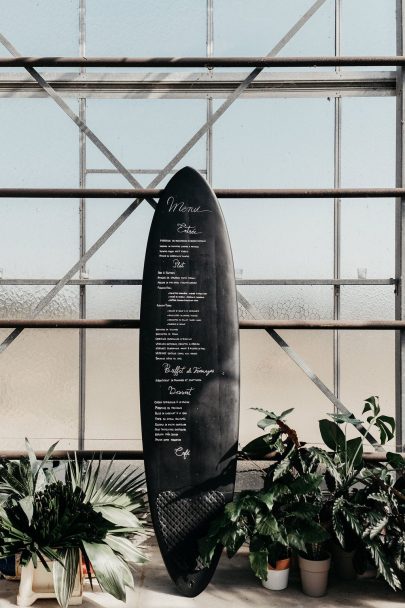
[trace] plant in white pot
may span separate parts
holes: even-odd
[[[101,475],[101,462],[79,463],[77,459],[68,462],[65,481],[57,480],[51,469],[47,471],[45,466],[52,453],[53,445],[43,461],[39,462],[27,441],[29,458],[18,462],[3,462],[0,467],[0,558],[20,553],[22,570],[19,599],[19,605],[28,605],[37,599],[37,595],[27,589],[38,566],[46,572],[52,571],[54,588],[53,593],[62,608],[79,601],[75,598],[81,571],[80,556],[83,557],[90,580],[93,572],[102,589],[123,601],[126,596],[126,587],[133,587],[133,578],[127,563],[144,563],[145,556],[133,540],[144,534],[144,528],[137,515],[143,504],[143,483],[141,474],[125,470],[117,473],[112,471],[112,461],[105,474]]]
[[[306,545],[310,543],[321,542],[329,536],[318,521],[321,494],[320,485],[323,477],[317,474],[318,458],[316,452],[311,452],[299,443],[296,432],[285,423],[284,419],[291,410],[284,411],[280,416],[265,410],[259,410],[266,416],[257,424],[262,430],[270,426],[270,431],[249,443],[242,451],[246,456],[259,458],[271,452],[276,459],[262,472],[263,480],[263,488],[258,491],[246,491],[239,494],[224,508],[224,513],[214,520],[206,536],[199,544],[204,562],[209,563],[218,545],[223,545],[227,550],[228,556],[232,557],[245,542],[249,542],[249,558],[251,567],[257,577],[262,580],[263,585],[269,589],[278,590],[286,587],[288,579],[288,561],[292,550],[305,551]]]

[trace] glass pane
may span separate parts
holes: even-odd
[[[256,318],[271,319],[333,319],[333,288],[329,286],[247,286],[239,285],[238,290],[254,309],[250,310]],[[240,318],[252,318],[244,306],[240,304],[239,313]]]
[[[54,286],[20,286],[0,286],[0,318],[7,318],[11,319],[20,318],[27,318],[33,315],[36,307],[40,305],[43,300]],[[63,288],[37,316],[39,318],[58,318],[65,319],[70,318],[74,319],[79,317],[79,286],[68,286]]]
[[[382,413],[395,417],[395,331],[340,331],[341,370],[341,394],[342,400],[356,416],[361,418],[361,414],[365,399],[372,395],[379,396]],[[394,441],[389,444],[394,447]],[[369,445],[368,450],[372,451]]]
[[[395,302],[394,285],[390,286],[341,286],[341,319],[347,319],[360,320],[395,319]]]
[[[94,330],[87,332],[86,355],[86,449],[141,449],[141,435],[139,401],[138,362],[138,330]],[[89,287],[87,289],[87,313],[89,318],[139,318],[140,287]]]
[[[2,270],[2,278],[60,278],[79,258],[79,230],[78,201],[73,199],[0,199],[0,205],[2,220],[0,224],[0,266]]]
[[[245,279],[260,278],[264,279],[287,278],[293,279],[302,278],[330,278],[333,273],[333,204],[330,200],[310,199],[301,200],[293,199],[268,200],[242,199],[229,200],[221,198],[220,203],[225,216],[232,247],[235,267],[240,269],[240,278]]]
[[[2,422],[0,430],[0,441],[3,449],[24,449],[24,437],[28,437],[36,449],[47,449],[54,441],[59,440],[58,448],[77,449],[78,422],[79,366],[78,330],[26,330],[1,354],[0,377],[0,405],[2,413]],[[9,335],[10,331],[1,329],[0,334],[1,342]]]
[[[85,445],[86,449],[141,449],[141,435],[139,399],[138,364],[138,330],[94,330],[87,332],[86,357],[86,440]]]
[[[2,13],[2,33],[17,49],[21,55],[32,56],[71,56],[79,54],[78,35],[78,0],[42,0],[35,2],[31,0],[3,0],[1,5]],[[0,55],[9,56],[10,55],[0,43]],[[50,71],[48,68],[43,71]]]
[[[87,0],[87,51],[88,55],[135,56],[140,57],[194,55],[201,56],[206,54],[206,0],[194,0],[190,2],[186,0],[147,0],[114,0]]]
[[[79,134],[78,128],[51,99],[35,98],[31,99],[17,98],[0,98],[0,112],[2,119],[0,125],[0,138],[4,145],[0,149],[1,187],[77,187],[79,174],[79,152],[78,148]],[[78,110],[77,101],[69,99],[68,104],[77,114]],[[31,202],[35,206],[35,199]],[[55,205],[61,204],[55,201]]]
[[[395,15],[396,5],[395,0],[342,0],[341,50],[341,55],[374,55],[378,56],[391,55],[396,55],[396,24]],[[344,69],[358,70],[362,69],[375,70],[395,70],[393,67],[353,67]]]
[[[395,98],[371,98],[346,98],[342,100],[342,187],[393,187],[395,183]],[[355,200],[351,204],[355,207]]]
[[[2,187],[77,187],[79,179],[79,163],[78,128],[51,99],[0,99],[0,110],[2,118],[0,129],[1,140],[8,143],[0,149],[0,182]],[[2,221],[0,225],[0,263],[4,278],[55,278],[62,275],[77,261],[79,250],[79,205],[77,200],[67,199],[20,199],[0,199]],[[70,99],[69,104],[77,112],[77,103]]]
[[[86,290],[86,296],[87,316],[90,318],[139,319],[140,311],[141,286],[130,286],[126,285],[120,286],[115,286],[88,286]],[[117,332],[117,338],[126,331]]]
[[[162,169],[201,126],[206,121],[206,100],[141,99],[131,100],[112,100],[101,99],[87,101],[87,123],[127,169]],[[178,168],[187,164],[199,169],[205,167],[205,139],[204,136],[180,162]],[[88,167],[112,169],[112,164],[89,142],[87,154]]]
[[[148,202],[143,201],[140,206],[136,209],[88,262],[87,269],[90,279],[101,278],[130,279],[142,279],[145,252],[149,229],[153,214],[153,210]],[[102,233],[106,231],[111,225],[131,203],[133,199],[88,199],[86,205],[86,222],[87,246],[90,247]],[[88,176],[88,187],[129,187],[122,176],[112,175],[92,175]],[[143,181],[145,176],[136,176]]]
[[[391,331],[356,331],[340,331],[340,346],[341,394],[342,400],[356,416],[360,417],[365,399],[372,395],[378,395],[381,400],[380,404],[384,414],[395,416],[395,333]],[[393,319],[395,315],[395,298],[393,286],[343,286],[341,290],[341,318],[346,319]],[[355,437],[355,430],[351,434]]]
[[[333,166],[334,104],[326,99],[282,99],[239,99],[214,126],[214,186],[219,187],[250,187],[255,188],[278,187],[333,187]]]
[[[250,0],[248,9],[245,0],[235,0],[231,3],[227,0],[214,0],[214,28],[215,42],[214,46],[216,55],[252,55],[262,56],[268,54],[313,4],[312,0]],[[292,39],[286,46],[282,53],[288,55],[322,55],[333,54],[334,44],[334,15],[333,4],[332,0],[328,0]]]
[[[360,278],[365,274],[365,278],[387,278],[395,276],[395,199],[343,199],[341,203],[341,276],[347,278]]]
[[[77,187],[79,174],[78,127],[49,99],[20,99],[0,99],[0,111],[2,118],[0,126],[0,138],[8,144],[1,147],[0,154],[1,175],[0,186],[5,187]],[[61,275],[77,261],[79,249],[79,207],[77,199],[20,199],[1,199],[0,204],[2,220],[0,224],[0,263],[4,278],[55,278]],[[77,112],[77,102],[69,100],[70,106]]]
[[[280,413],[283,409],[294,407],[294,411],[288,418],[288,423],[297,430],[300,440],[317,444],[321,442],[318,425],[318,420],[333,410],[332,404],[281,349],[265,331],[246,330],[241,332],[241,403],[240,442],[242,446],[261,432],[256,426],[259,419],[258,412],[252,412],[250,408],[259,407]],[[285,341],[306,361],[309,366],[326,384],[329,388],[333,388],[333,339],[332,332],[320,331],[285,331],[280,333]]]

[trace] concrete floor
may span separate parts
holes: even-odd
[[[325,597],[317,599],[307,597],[301,592],[299,578],[296,574],[291,575],[289,586],[285,591],[274,592],[264,589],[249,569],[246,553],[242,553],[231,560],[223,556],[213,580],[204,593],[193,599],[182,597],[178,595],[167,574],[156,546],[151,545],[148,550],[151,561],[144,566],[137,569],[135,575],[135,591],[129,590],[125,605],[96,588],[94,593],[86,582],[83,603],[83,608],[122,608],[126,606],[130,608],[226,608],[245,608],[249,606],[256,608],[288,608],[293,606],[297,608],[311,606],[326,608],[404,608],[405,593],[393,593],[383,582],[367,579],[351,582],[340,582],[331,578],[328,593]],[[0,608],[14,608],[19,582],[0,580]],[[58,608],[55,600],[39,600],[32,605],[36,608]]]

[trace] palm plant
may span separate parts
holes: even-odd
[[[72,593],[81,553],[91,582],[91,567],[102,589],[119,599],[126,600],[126,586],[133,587],[133,578],[127,563],[143,563],[146,559],[141,550],[132,540],[144,537],[145,529],[139,518],[144,509],[143,475],[137,472],[129,472],[127,468],[120,472],[113,472],[113,460],[109,463],[106,473],[101,474],[101,461],[87,463],[78,461],[77,457],[68,460],[65,481],[58,481],[52,471],[47,471],[46,466],[55,446],[51,447],[43,461],[39,462],[27,440],[28,458],[17,463],[2,462],[0,466],[0,556],[5,557],[20,553],[22,567],[32,560],[36,568],[39,559],[48,571],[48,560],[53,560],[53,576],[56,596],[60,605],[65,608]]]

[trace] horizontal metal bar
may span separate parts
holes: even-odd
[[[355,285],[362,286],[371,285],[395,285],[399,281],[394,278],[389,278],[385,279],[236,279],[236,285],[257,286],[264,286],[307,285],[311,286],[322,285],[326,286],[331,285]],[[142,285],[142,279],[83,279],[73,279],[67,282],[66,285],[80,286],[84,285],[91,286],[138,286]],[[9,278],[7,279],[0,279],[0,286],[27,286],[56,285],[60,279],[41,279]]]
[[[92,57],[32,56],[33,57],[23,56],[19,57],[0,57],[0,67],[81,67],[148,68],[170,67],[179,68],[187,68],[204,67],[208,68],[225,67],[247,67],[251,68],[282,67],[311,67],[334,66],[400,66],[405,65],[405,56],[293,56],[289,57],[271,56],[189,57],[110,57],[96,56]]]
[[[264,189],[253,189],[249,188],[239,189],[232,189],[216,188],[215,193],[218,198],[232,199],[255,198],[261,199],[270,198],[360,198],[405,197],[405,188],[321,188],[289,189],[282,188]],[[0,188],[0,198],[132,198],[158,198],[164,190],[151,188],[85,188]]]
[[[76,454],[79,460],[84,460],[91,459],[94,457],[106,460],[114,458],[116,460],[144,460],[143,450],[77,450],[71,449],[73,450],[55,450],[51,456],[51,460],[66,460]],[[0,459],[18,460],[27,456],[27,452],[20,450],[0,450]],[[47,451],[35,450],[37,458],[41,460],[45,457]]]
[[[131,174],[150,175],[155,175],[160,173],[161,169],[127,169]],[[106,169],[87,169],[84,171],[88,174],[118,174],[119,172],[118,170],[113,168],[109,169],[105,168]],[[197,169],[198,173],[205,174],[208,172],[204,169]],[[178,171],[175,169],[171,171],[170,170],[169,174],[174,174]]]
[[[237,279],[236,281],[237,285],[247,285],[258,286],[275,285],[273,286],[282,285],[326,285],[324,286],[333,285],[360,285],[358,286],[367,285],[395,285],[398,281],[394,278],[390,278],[386,279]]]
[[[51,460],[66,460],[70,457],[77,455],[78,460],[89,460],[93,458],[104,460],[108,460],[112,458],[116,460],[144,460],[144,455],[143,450],[55,450],[50,457]],[[21,450],[0,450],[0,459],[17,460],[27,456],[26,452]],[[362,454],[366,461],[372,461],[383,462],[387,460],[387,453],[379,452],[366,452]],[[274,455],[266,457],[255,458],[248,458],[251,460],[263,461],[265,462],[274,460]],[[36,455],[39,460],[43,459],[47,452],[43,450],[36,450]],[[246,462],[246,456],[239,452],[238,459]],[[400,454],[405,458],[405,453]]]
[[[343,320],[275,320],[254,320],[241,320],[239,324],[240,329],[273,329],[332,330],[336,329],[349,330],[405,330],[405,320],[367,320],[363,321]],[[78,328],[97,329],[135,329],[140,327],[140,319],[0,319],[0,328],[29,328],[42,329],[46,328],[61,329],[74,329]]]
[[[164,72],[129,72],[117,71],[100,73],[90,72],[85,73],[69,72],[43,72],[42,75],[53,88],[65,97],[136,99],[160,98],[206,99],[207,94],[217,98],[222,98],[232,93],[248,75],[247,71],[229,72],[220,71]],[[353,96],[396,95],[396,72],[392,70],[369,70],[357,71],[353,70],[321,72],[317,71],[305,72],[285,72],[265,71],[258,75],[241,96],[248,98],[301,97]],[[28,97],[42,97],[47,95],[38,84],[27,72],[0,72],[0,96],[5,97],[23,96]]]
[[[79,286],[83,285],[92,286],[124,286],[122,285],[131,286],[143,285],[141,279],[83,279],[73,279],[67,282],[66,285],[73,286]],[[14,286],[12,285],[28,286],[55,285],[59,283],[59,279],[19,279],[12,278],[8,279],[0,279],[0,286]]]

